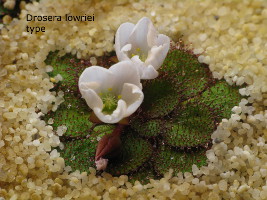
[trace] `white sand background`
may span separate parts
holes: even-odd
[[[173,0],[161,1],[143,1],[131,3],[125,0],[110,1],[62,0],[55,1],[49,0],[43,0],[40,2],[27,5],[21,3],[22,11],[19,19],[15,19],[6,26],[1,26],[0,47],[0,197],[13,200],[18,199],[122,199],[214,199],[267,199],[267,157],[266,153],[267,149],[267,114],[266,110],[267,100],[267,1],[252,0],[234,1],[214,1],[210,0],[200,1],[177,1]],[[215,78],[225,78],[229,84],[235,83],[239,85],[246,83],[247,87],[240,90],[241,95],[246,95],[239,105],[233,108],[233,114],[230,119],[223,119],[217,130],[213,133],[212,138],[220,138],[222,142],[214,145],[207,151],[208,165],[199,169],[193,165],[193,173],[177,174],[171,175],[171,170],[160,180],[151,180],[149,184],[143,185],[137,182],[133,185],[128,182],[127,176],[113,177],[104,173],[102,177],[95,177],[95,169],[91,168],[91,174],[75,172],[70,173],[70,168],[65,165],[64,161],[55,150],[51,152],[51,148],[61,145],[59,138],[53,131],[51,127],[39,118],[50,110],[56,110],[58,106],[63,100],[63,93],[57,93],[48,91],[54,86],[46,72],[51,71],[51,66],[46,66],[44,61],[50,51],[59,50],[61,55],[70,52],[80,58],[89,58],[95,63],[95,56],[100,56],[113,50],[113,43],[114,35],[119,25],[127,21],[135,23],[143,16],[149,17],[161,33],[166,34],[176,41],[181,37],[186,44],[191,45],[196,54],[202,53],[198,60],[208,64]],[[34,15],[64,15],[70,13],[74,15],[95,14],[95,22],[27,22],[25,17],[28,12]],[[45,33],[31,34],[26,32],[26,25],[31,26],[45,26]],[[34,134],[40,135],[40,139],[32,140]],[[8,24],[9,20],[7,16],[4,21]],[[54,81],[62,79],[58,75]]]

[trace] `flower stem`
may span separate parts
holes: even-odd
[[[126,125],[122,124],[117,124],[116,128],[115,128],[111,134],[113,136],[119,136],[119,138],[123,130]]]

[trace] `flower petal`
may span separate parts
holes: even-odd
[[[113,87],[116,78],[113,73],[109,70],[99,66],[93,66],[86,68],[81,75],[79,79],[79,88],[81,87],[82,83],[94,82],[99,83],[99,87],[96,91],[97,93],[100,91]]]
[[[80,91],[82,92],[84,90],[91,89],[95,91],[99,89],[100,85],[100,83],[98,82],[81,82],[81,84],[79,86]]]
[[[129,51],[131,50],[132,46],[131,44],[128,44],[124,45],[121,49],[119,53],[120,57],[120,60],[119,58],[117,59],[121,61],[126,60],[130,60],[129,55]]]
[[[170,45],[170,38],[168,36],[161,34],[159,34],[156,40],[156,44],[157,46],[165,44],[167,44],[167,48],[166,46],[167,50],[166,51],[168,52]]]
[[[123,60],[128,59],[128,57],[125,53],[121,51],[122,47],[129,43],[129,37],[134,28],[135,25],[131,23],[125,23],[121,24],[116,33],[115,40],[115,48],[116,54],[119,60]]]
[[[140,78],[143,79],[153,79],[157,77],[158,76],[158,72],[156,70],[152,65],[148,64],[148,65],[140,60],[139,57],[140,56],[133,56],[131,60],[135,63],[140,75]]]
[[[143,101],[144,97],[144,95],[141,89],[135,85],[127,83],[126,82],[123,86],[122,93],[122,99],[126,102],[127,106],[127,109],[124,117],[127,117],[134,113],[136,111]]]
[[[82,96],[85,100],[87,104],[91,109],[95,109],[96,108],[102,110],[103,108],[103,103],[101,99],[96,92],[92,89],[80,89]]]
[[[164,60],[165,59],[169,49],[170,43],[165,43],[165,44],[158,46],[153,46],[149,52],[148,57],[145,62],[146,65],[152,65],[156,70],[163,64]]]
[[[110,67],[109,69],[116,77],[116,81],[114,84],[114,90],[116,87],[117,91],[116,90],[117,94],[120,94],[124,83],[130,83],[136,85],[140,88],[142,88],[142,84],[140,82],[140,76],[136,65],[131,61],[122,61]]]
[[[140,77],[141,80],[142,78],[142,74],[145,67],[146,67],[144,62],[141,61],[138,55],[136,55],[132,57],[131,60],[133,62],[137,69]]]
[[[147,38],[147,42],[150,49],[151,48],[156,45],[157,45],[157,39],[158,33],[154,26],[152,22],[149,23]]]
[[[102,109],[95,107],[97,108],[93,108],[93,110],[96,115],[102,122],[109,123],[116,123],[120,121],[120,120],[124,118],[127,108],[126,102],[124,100],[120,100],[118,101],[118,105],[116,109],[116,111],[115,109],[111,115],[104,114],[102,111]]]
[[[139,65],[144,64],[144,62],[140,60],[139,55],[136,55],[132,57],[131,60],[135,63]]]
[[[147,66],[143,69],[142,74],[141,80],[142,79],[152,79],[156,78],[159,74],[157,70],[151,65],[150,65],[148,66]]]
[[[129,38],[129,44],[130,42],[133,46],[132,47],[133,49],[140,48],[140,50],[143,52],[147,52],[149,49],[147,38],[148,39],[149,26],[150,28],[152,23],[149,18],[145,17],[144,17],[138,21],[133,30]]]
[[[131,50],[132,46],[131,44],[127,44],[121,48],[121,50],[122,52],[126,52]]]

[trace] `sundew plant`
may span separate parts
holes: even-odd
[[[99,157],[103,158],[104,168],[99,168],[100,172],[104,170],[116,176],[126,174],[133,180],[145,181],[151,178],[161,177],[172,168],[174,173],[183,172],[191,172],[193,163],[199,167],[206,165],[206,152],[212,144],[211,135],[223,118],[230,118],[232,108],[240,102],[241,97],[236,86],[230,86],[223,80],[217,80],[213,78],[207,65],[198,62],[198,55],[193,54],[191,50],[184,46],[182,42],[175,43],[171,42],[170,48],[161,59],[157,54],[155,58],[159,59],[157,63],[150,62],[157,66],[153,68],[145,66],[148,62],[143,62],[150,56],[145,50],[135,46],[121,43],[117,46],[116,52],[119,60],[112,54],[98,58],[98,63],[108,75],[116,77],[120,72],[116,73],[113,66],[133,62],[139,64],[140,81],[131,77],[125,78],[130,91],[137,91],[130,99],[119,94],[111,95],[114,87],[97,93],[103,103],[102,110],[90,109],[91,101],[85,98],[86,94],[81,91],[81,75],[87,70],[96,68],[87,60],[79,60],[68,55],[60,58],[56,52],[50,54],[46,62],[53,67],[53,71],[49,73],[52,81],[59,73],[63,79],[55,84],[54,91],[64,91],[64,101],[57,110],[46,115],[45,120],[53,126],[64,145],[59,150],[67,165],[71,166],[72,170],[89,171],[89,167],[95,167]],[[129,114],[127,107],[120,118],[109,117],[116,110],[119,100],[125,98],[126,104],[130,105],[136,99],[135,109]],[[168,41],[164,37],[158,45],[162,48]],[[83,84],[82,89],[95,86]],[[98,112],[103,112],[106,116],[101,117]],[[128,27],[135,28],[129,22]],[[141,67],[146,67],[146,71],[142,71]],[[123,49],[118,56],[118,49]],[[120,32],[119,30],[115,38],[117,39]],[[221,142],[215,138],[215,142]],[[130,65],[128,71],[132,69]]]

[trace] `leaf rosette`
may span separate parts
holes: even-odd
[[[171,168],[173,168],[175,173],[180,172],[191,171],[192,165],[195,164],[199,167],[206,164],[206,159],[205,152],[209,147],[211,143],[210,136],[222,118],[229,118],[231,114],[231,109],[240,102],[241,97],[238,91],[238,87],[228,85],[224,80],[217,80],[213,78],[207,65],[199,63],[196,55],[185,49],[174,44],[168,53],[156,79],[150,80],[142,80],[144,97],[144,101],[141,106],[131,118],[129,126],[124,130],[121,138],[122,142],[122,151],[116,158],[111,160],[106,171],[114,175],[127,174],[134,179],[139,178],[143,180],[147,180],[144,174],[144,169],[150,177],[156,177],[161,176]],[[59,73],[63,76],[63,81],[56,84],[55,91],[64,91],[65,100],[60,106],[56,112],[51,112],[46,115],[45,119],[53,118],[54,122],[52,125],[56,131],[57,126],[66,125],[68,128],[62,140],[65,144],[65,148],[61,151],[61,155],[66,159],[66,163],[71,166],[73,170],[88,171],[90,167],[95,167],[94,160],[96,146],[98,141],[105,135],[111,133],[114,128],[114,125],[96,125],[89,121],[91,111],[86,105],[84,101],[78,93],[78,78],[83,70],[88,67],[89,63],[85,61],[82,62],[67,56],[57,59],[55,54],[51,54],[47,62],[54,67],[54,71],[49,73],[52,78]],[[105,66],[110,65],[110,60],[105,56],[106,61]],[[71,140],[63,140],[66,137]]]

